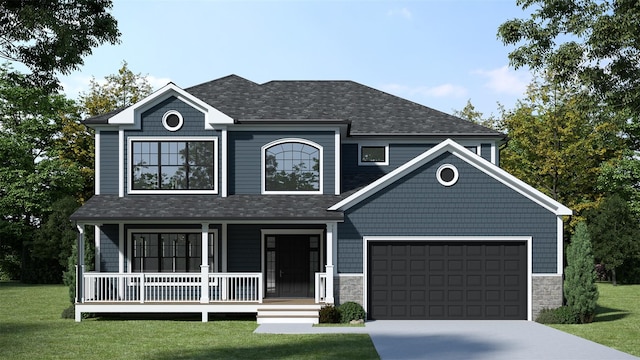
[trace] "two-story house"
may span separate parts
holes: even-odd
[[[369,319],[530,319],[542,308],[562,305],[563,216],[572,214],[571,210],[499,168],[499,146],[505,142],[504,134],[351,81],[274,81],[258,84],[234,75],[183,89],[171,83],[132,106],[85,120],[85,124],[95,130],[95,195],[71,217],[80,231],[76,321],[85,313],[201,313],[204,322],[210,313],[256,313],[258,321],[316,321],[319,306],[354,301],[363,305]],[[85,225],[95,225],[95,272],[83,271]]]

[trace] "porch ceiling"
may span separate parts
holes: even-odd
[[[71,216],[71,220],[93,222],[117,221],[162,220],[168,221],[183,220],[221,221],[240,220],[300,220],[343,221],[343,215],[342,211],[326,211],[330,207],[343,199],[339,196],[327,195],[236,195],[225,197],[210,195],[135,195],[123,197],[116,195],[95,195]]]

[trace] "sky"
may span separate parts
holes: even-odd
[[[232,74],[260,84],[273,80],[351,80],[448,113],[463,109],[468,100],[486,116],[498,113],[498,102],[510,110],[521,99],[532,76],[526,69],[515,70],[509,66],[508,54],[515,47],[503,45],[496,35],[499,25],[509,19],[526,17],[526,13],[512,0],[424,0],[420,1],[380,0],[326,0],[322,1],[294,0],[271,1],[157,0],[114,0],[112,13],[122,34],[119,45],[101,45],[88,56],[79,70],[60,78],[67,95],[75,99],[79,93],[88,91],[89,81],[92,77],[99,81],[107,75],[116,73],[125,60],[130,70],[147,76],[155,90],[171,82],[185,88]]]

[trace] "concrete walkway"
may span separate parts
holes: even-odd
[[[554,329],[534,322],[522,321],[388,321],[368,321],[364,327],[314,327],[308,324],[262,324],[254,332],[259,333],[294,334],[349,333],[364,333],[369,334],[381,359],[418,359],[511,360],[525,359],[566,360],[574,359],[587,360],[611,360],[640,359],[631,355]]]

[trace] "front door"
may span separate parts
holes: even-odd
[[[267,296],[292,298],[301,297],[313,297],[313,289],[315,272],[319,271],[319,235],[267,235],[266,240],[266,270]]]

